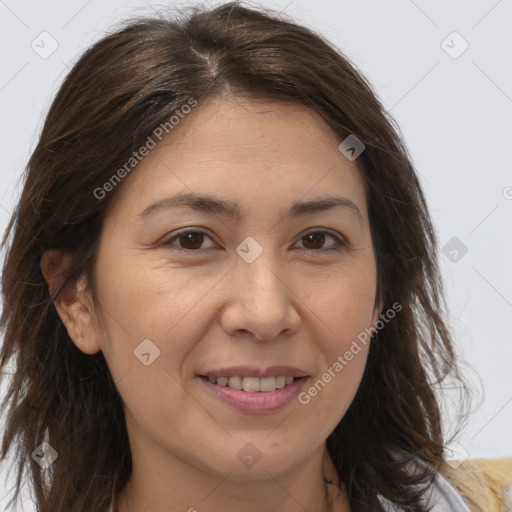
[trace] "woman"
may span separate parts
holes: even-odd
[[[210,11],[196,8],[182,20],[140,19],[101,39],[82,56],[62,85],[50,109],[39,142],[29,162],[22,195],[3,240],[10,241],[3,271],[2,366],[16,357],[17,369],[6,396],[7,420],[1,455],[4,459],[18,436],[18,485],[27,462],[38,511],[228,511],[237,510],[325,511],[428,510],[480,510],[470,496],[457,493],[453,473],[442,457],[445,443],[437,391],[452,378],[467,396],[443,314],[442,284],[436,262],[437,242],[422,190],[401,137],[366,80],[340,51],[313,32],[275,14],[228,3]]]

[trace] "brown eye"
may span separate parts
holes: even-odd
[[[304,249],[311,251],[317,251],[338,250],[346,247],[345,242],[339,237],[327,231],[315,230],[316,231],[311,231],[302,236],[301,239],[304,245]],[[326,241],[329,237],[335,240],[337,243],[332,246],[326,248],[322,248]]]
[[[189,251],[197,251],[201,249],[201,246],[204,242],[205,238],[211,238],[202,231],[196,231],[190,230],[188,231],[184,231],[176,235],[168,240],[164,245],[168,246],[172,249],[182,250]],[[173,242],[177,240],[179,244],[177,248]]]
[[[189,233],[182,234],[178,236],[178,240],[184,241],[184,247],[182,242],[181,246],[182,248],[194,250],[195,249],[199,249],[202,244],[204,237],[202,233],[194,232],[187,232]]]
[[[325,242],[326,236],[324,232],[312,232],[301,238],[304,240],[306,250],[307,249],[321,249]]]

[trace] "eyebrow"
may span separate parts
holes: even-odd
[[[159,211],[175,207],[185,206],[200,211],[205,211],[216,215],[233,218],[239,221],[244,215],[239,203],[233,201],[220,199],[210,195],[200,195],[191,193],[177,195],[159,200],[150,204],[138,215],[137,220],[144,220]],[[285,218],[304,216],[309,214],[327,211],[337,207],[341,207],[356,215],[361,223],[363,222],[363,217],[360,210],[354,202],[346,198],[335,196],[327,196],[318,199],[304,202],[297,202],[293,204],[285,215]]]

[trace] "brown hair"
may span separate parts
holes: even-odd
[[[122,183],[99,201],[94,194],[146,140],[149,134],[191,98],[200,102],[227,89],[236,95],[300,103],[321,115],[341,141],[353,133],[366,145],[359,159],[366,187],[370,227],[377,258],[378,299],[382,299],[385,310],[397,301],[403,308],[385,328],[374,334],[360,388],[347,412],[326,442],[340,479],[346,484],[352,511],[380,510],[377,493],[398,504],[406,511],[422,511],[419,500],[442,463],[443,436],[437,390],[451,377],[467,398],[468,388],[460,375],[444,312],[446,308],[437,260],[437,241],[420,184],[395,122],[383,108],[371,86],[345,55],[315,32],[269,10],[244,8],[234,1],[211,10],[194,7],[186,17],[134,19],[99,41],[84,53],[67,76],[51,106],[38,143],[28,163],[23,192],[4,235],[3,246],[11,236],[2,274],[3,311],[0,325],[5,332],[0,371],[12,357],[18,363],[4,402],[8,417],[0,454],[2,460],[18,438],[16,500],[23,472],[28,462],[38,512],[106,512],[113,488],[119,493],[131,474],[131,459],[122,403],[102,353],[86,356],[70,339],[52,303],[62,289],[85,274],[94,293],[93,269],[103,220],[107,207]],[[54,248],[66,251],[74,258],[58,289],[51,297],[39,266],[43,251]],[[30,455],[44,439],[60,454],[48,470],[43,470]],[[407,464],[417,458],[427,463],[416,475],[406,470]]]

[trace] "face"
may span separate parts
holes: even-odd
[[[369,226],[363,179],[355,161],[350,161],[337,149],[340,142],[319,116],[298,105],[217,98],[199,105],[153,149],[121,184],[104,223],[95,272],[97,300],[91,315],[81,320],[84,336],[82,349],[91,353],[102,350],[124,403],[132,452],[185,461],[203,471],[244,479],[283,472],[297,466],[322,445],[348,408],[358,388],[367,359],[368,345],[362,345],[349,361],[344,356],[364,329],[376,324],[380,311],[375,307],[376,266]],[[240,382],[248,389],[257,385],[272,389],[283,384],[281,376],[296,377],[292,384],[270,391],[234,390],[203,377],[235,377],[230,383],[237,387],[236,375],[253,377]],[[182,194],[193,194],[227,202],[227,209],[216,203],[181,204],[155,203]],[[301,208],[292,205],[319,201],[330,197],[344,198],[337,206]],[[260,458],[254,467],[242,462],[247,455]],[[307,392],[318,380],[316,391]],[[228,210],[235,205],[237,216]]]

